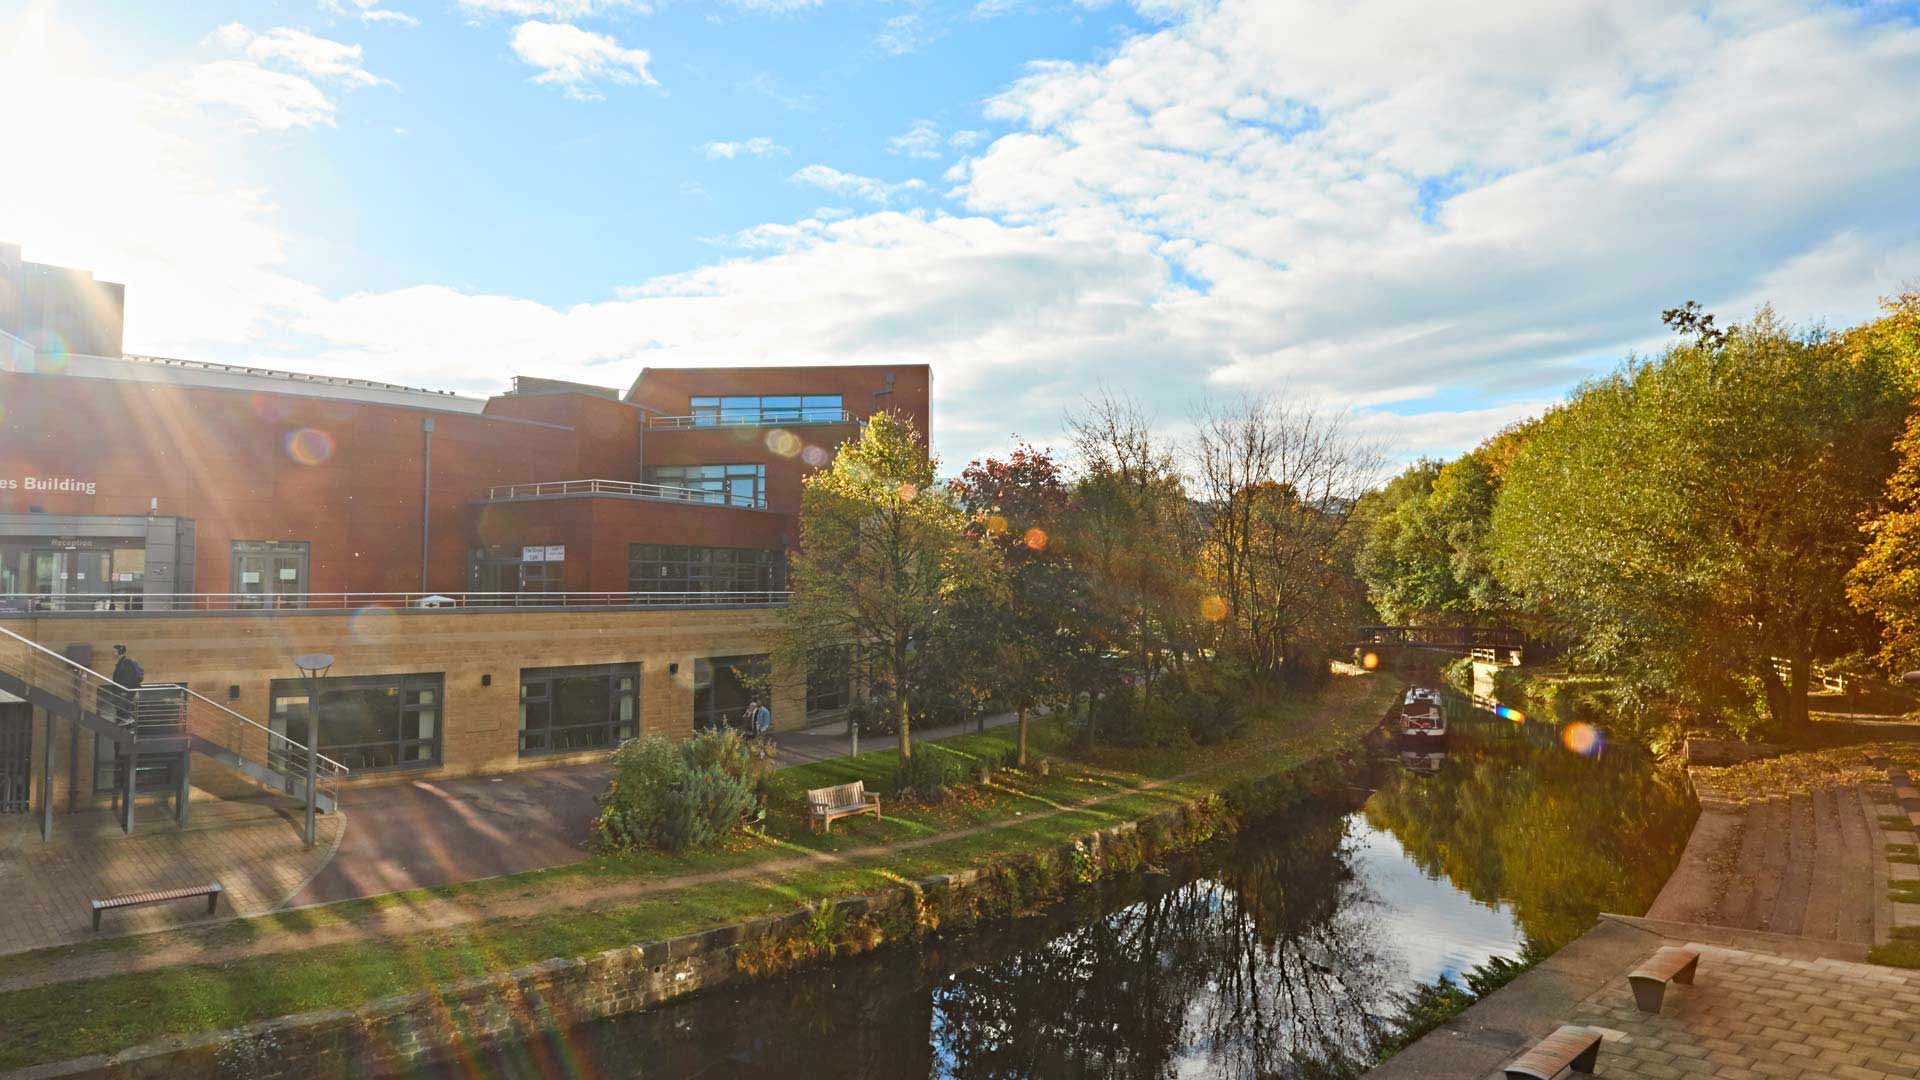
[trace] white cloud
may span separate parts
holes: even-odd
[[[571,25],[529,20],[516,26],[510,44],[519,59],[541,71],[532,78],[532,82],[559,87],[572,99],[586,101],[603,99],[598,83],[659,85],[649,71],[650,55],[644,50],[624,47],[610,36],[587,31]]]
[[[462,13],[475,20],[504,17],[515,18],[582,19],[624,10],[629,10],[644,14],[651,11],[651,5],[639,0],[457,0],[457,6]]]
[[[368,24],[382,24],[405,28],[417,28],[422,24],[417,17],[402,11],[380,7],[382,0],[319,0],[320,10],[337,17],[352,17]]]
[[[306,30],[284,27],[257,34],[242,24],[230,23],[217,29],[211,38],[260,65],[277,64],[295,69],[311,77],[335,81],[348,88],[379,85],[388,82],[361,67],[363,48],[317,36]]]
[[[791,182],[810,185],[837,194],[857,197],[874,203],[885,204],[902,194],[923,190],[927,185],[917,178],[895,183],[889,183],[873,178],[845,172],[820,164],[812,164],[799,169],[789,177]]]
[[[969,149],[983,141],[987,136],[987,132],[980,130],[964,129],[955,131],[949,138],[949,145],[956,149]]]
[[[936,159],[942,156],[946,145],[938,125],[933,121],[925,119],[916,119],[907,131],[888,140],[888,149],[890,153],[916,158]]]
[[[874,38],[875,47],[888,54],[898,56],[913,53],[945,35],[944,27],[931,23],[919,11],[911,11],[886,18]]]
[[[251,61],[223,60],[200,65],[188,74],[181,90],[190,102],[227,111],[246,129],[260,131],[281,131],[318,125],[335,126],[333,102],[311,80],[295,75],[273,71]]]
[[[755,156],[786,155],[788,150],[767,136],[757,136],[745,140],[735,141],[712,141],[705,144],[703,150],[707,158],[731,160],[741,156]]]
[[[321,125],[335,126],[336,105],[318,83],[328,82],[346,91],[391,83],[362,67],[362,48],[321,37],[304,30],[281,27],[260,34],[237,22],[218,27],[207,40],[246,57],[200,64],[189,72],[180,89],[189,102],[228,113],[246,130],[274,132]]]

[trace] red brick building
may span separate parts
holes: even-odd
[[[89,355],[34,346],[30,327],[0,321],[0,641],[0,813],[84,807],[127,790],[219,789],[219,768],[239,770],[228,782],[300,788],[286,757],[318,725],[317,747],[358,779],[494,771],[594,757],[632,736],[733,723],[750,698],[771,704],[775,728],[792,728],[844,709],[852,688],[846,668],[776,671],[768,656],[798,525],[802,481],[877,412],[890,409],[928,430],[931,373],[926,365],[644,369],[626,391],[522,376],[510,391],[484,400],[376,382],[145,357]],[[156,734],[128,722],[131,705],[106,677],[122,643],[168,696],[141,699],[178,722]],[[292,658],[322,651],[335,658],[312,701]],[[117,308],[93,304],[114,325],[70,336],[118,341]],[[58,322],[41,299],[0,309]]]

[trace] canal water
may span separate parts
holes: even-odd
[[[1452,730],[1443,749],[1385,750],[1354,792],[1313,799],[1166,876],[1131,881],[1042,916],[944,938],[577,1029],[451,1065],[441,1075],[617,1077],[1341,1077],[1359,1074],[1374,1059],[1414,988],[1496,958],[1549,952],[1589,929],[1599,911],[1644,912],[1677,861],[1695,812],[1683,778],[1577,731],[1499,719],[1462,700],[1448,702]]]

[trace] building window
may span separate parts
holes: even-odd
[[[534,594],[565,591],[565,569],[566,549],[564,545],[494,545],[470,550],[470,588],[477,593]]]
[[[766,465],[758,463],[654,466],[645,470],[645,482],[666,486],[689,489],[700,494],[688,498],[704,502],[735,506],[764,508],[766,504]]]
[[[614,748],[638,734],[638,692],[640,669],[638,664],[529,669],[521,671],[519,747],[521,755]]]
[[[783,552],[762,549],[716,548],[651,544],[630,544],[629,549],[629,592],[751,592],[784,589],[785,559]]]
[[[771,709],[769,678],[771,667],[770,657],[765,654],[707,657],[694,661],[694,730],[735,728],[744,731],[747,721],[745,707],[755,699]]]
[[[310,543],[279,541],[234,541],[232,545],[232,592],[261,599],[252,602],[259,606],[283,606],[298,602],[289,598],[309,592]]]
[[[806,695],[806,716],[809,721],[830,716],[845,711],[851,703],[851,646],[841,645],[817,649],[809,656]]]
[[[444,677],[440,673],[318,679],[319,752],[357,772],[435,765],[440,761]],[[271,728],[294,742],[307,746],[310,709],[306,679],[285,679],[272,681],[269,721]],[[283,751],[270,754],[270,761],[283,771],[304,770],[304,761]]]
[[[843,396],[837,395],[783,395],[695,396],[690,399],[690,412],[695,426],[741,426],[789,424],[838,423],[844,420]]]

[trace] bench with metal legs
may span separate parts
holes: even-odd
[[[205,896],[207,900],[207,915],[216,914],[218,901],[223,892],[223,886],[216,882],[205,886],[151,891],[100,900],[91,900],[92,929],[97,932],[101,929],[102,916],[105,911]]]

